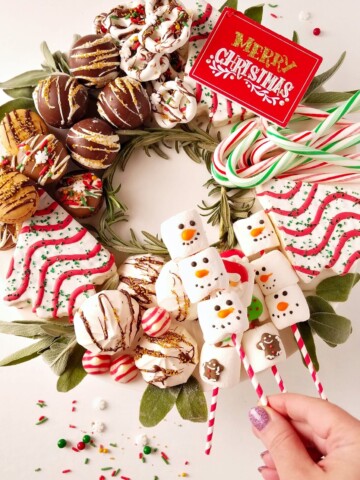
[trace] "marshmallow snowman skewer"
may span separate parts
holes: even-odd
[[[323,399],[327,399],[321,381],[320,381],[297,324],[299,322],[307,321],[310,316],[310,311],[304,295],[298,284],[299,280],[290,263],[283,253],[278,250],[274,250],[265,254],[259,258],[251,262],[255,270],[255,280],[265,297],[265,302],[268,309],[270,318],[276,327],[280,330],[291,326],[291,328],[300,351],[319,395]]]

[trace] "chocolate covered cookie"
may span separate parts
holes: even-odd
[[[32,216],[35,212],[37,208],[39,200],[39,196],[34,185],[31,182],[26,176],[16,171],[2,171],[0,174],[0,222],[11,224],[18,224],[23,222]]]

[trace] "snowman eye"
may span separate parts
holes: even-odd
[[[248,231],[249,230],[253,229],[252,228],[251,225],[247,226]]]
[[[265,272],[266,271],[266,267],[262,267],[262,271]]]
[[[220,311],[221,307],[218,305],[217,304],[214,308],[215,311]]]
[[[260,220],[259,223],[260,225],[261,223],[261,225],[265,223],[264,220]]]
[[[275,299],[279,298],[279,296],[280,295],[276,294],[274,296]]]
[[[184,224],[179,224],[178,227],[180,229],[184,229]]]
[[[259,275],[261,273],[258,271],[256,271],[256,275]]]
[[[287,296],[288,292],[286,291],[284,291],[282,292],[283,296]]]
[[[230,306],[234,303],[230,300],[227,300],[226,303],[226,305]]]
[[[195,226],[196,224],[196,222],[192,220],[191,222],[190,220],[190,226]]]
[[[209,262],[208,258],[205,257],[203,260],[203,263],[208,263]]]
[[[194,267],[198,266],[197,265],[197,263],[193,261],[192,263],[191,261],[191,266]]]

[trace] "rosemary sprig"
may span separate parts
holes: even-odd
[[[208,194],[210,196],[217,196],[221,197],[217,201],[209,205],[204,201],[198,207],[205,212],[201,215],[209,217],[207,223],[214,226],[219,225],[219,242],[217,246],[222,250],[234,248],[237,242],[234,232],[233,223],[237,220],[248,216],[255,201],[255,196],[244,196],[250,192],[240,189],[230,189],[219,185],[211,178],[204,186],[211,189]]]
[[[98,235],[101,242],[107,246],[128,254],[142,254],[147,253],[164,256],[169,256],[165,245],[159,237],[146,232],[142,232],[144,239],[140,240],[131,229],[129,242],[124,240],[114,231],[114,225],[121,221],[127,221],[127,207],[118,200],[117,196],[120,190],[120,185],[114,187],[114,176],[118,167],[124,170],[131,156],[137,148],[141,148],[149,157],[153,151],[163,158],[170,159],[165,150],[174,148],[177,153],[182,149],[196,163],[205,163],[206,167],[210,169],[212,155],[221,139],[219,135],[214,139],[209,133],[209,128],[204,130],[193,124],[187,124],[170,130],[159,128],[146,128],[142,130],[122,130],[117,133],[130,138],[123,146],[112,166],[107,170],[103,178],[106,208],[100,220]],[[200,208],[205,212],[203,216],[209,216],[208,223],[219,226],[220,233],[219,244],[221,249],[233,248],[236,244],[232,223],[238,219],[246,217],[251,209],[255,201],[253,197],[244,197],[246,191],[221,187],[212,178],[204,185],[211,189],[208,196],[219,196],[218,200],[212,205],[207,205],[204,201]]]

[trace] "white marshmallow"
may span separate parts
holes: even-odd
[[[74,324],[76,339],[78,343],[91,352],[95,354],[102,352],[110,354],[123,351],[130,346],[136,335],[140,326],[139,307],[138,303],[125,292],[114,290],[103,291],[85,300],[74,316]]]
[[[246,307],[251,304],[254,285],[255,275],[254,268],[249,263],[247,259],[240,250],[233,249],[223,252],[220,254],[223,260],[227,272],[229,276],[229,290],[237,293],[243,303]]]
[[[228,288],[229,278],[222,260],[217,250],[213,247],[209,247],[201,252],[194,255],[179,262],[179,271],[183,282],[184,288],[191,302],[195,303],[203,299],[216,290],[224,290]]]
[[[266,296],[276,292],[284,287],[298,283],[299,279],[285,255],[278,250],[274,250],[251,262],[255,271],[255,280],[264,295]]]
[[[249,323],[254,321],[263,322],[269,319],[269,313],[266,305],[265,298],[262,293],[261,290],[257,284],[255,284],[253,292],[252,301],[247,310],[248,312],[248,319]]]
[[[248,331],[243,334],[242,344],[249,361],[255,373],[262,371],[285,360],[286,356],[285,350],[278,331],[272,323],[268,323]]]
[[[169,251],[170,256],[173,260],[177,260],[188,257],[210,246],[204,230],[202,220],[199,214],[196,210],[187,210],[176,215],[163,222],[160,227],[162,239]]]
[[[155,284],[156,295],[158,305],[167,310],[173,320],[180,322],[194,320],[197,318],[197,303],[191,303],[187,295],[184,290],[183,283],[181,279],[177,263],[173,261],[170,261],[164,265]]]
[[[254,214],[247,218],[236,221],[233,226],[236,237],[245,255],[250,256],[254,255],[262,251],[266,251],[275,248],[279,246],[279,240],[276,234],[273,226],[267,214],[263,210]]]
[[[203,334],[205,342],[211,344],[215,344],[235,334],[241,335],[248,327],[247,314],[247,310],[235,292],[220,291],[215,298],[203,301],[198,304],[198,315],[199,321]]]
[[[199,367],[200,377],[205,383],[213,385],[213,387],[226,388],[230,388],[236,385],[240,382],[240,377],[241,363],[239,355],[236,348],[231,346],[220,348],[210,344],[205,343],[202,348]]]
[[[188,332],[183,327],[177,326],[158,338],[150,337],[144,334],[135,350],[135,362],[136,366],[140,371],[145,381],[160,388],[165,388],[186,383],[188,379],[193,372],[198,362],[198,351],[196,342]]]
[[[286,287],[271,295],[266,297],[265,299],[269,312],[270,318],[277,328],[280,330],[299,322],[307,321],[310,317],[310,311],[304,295],[300,287],[296,284],[291,286]]]

